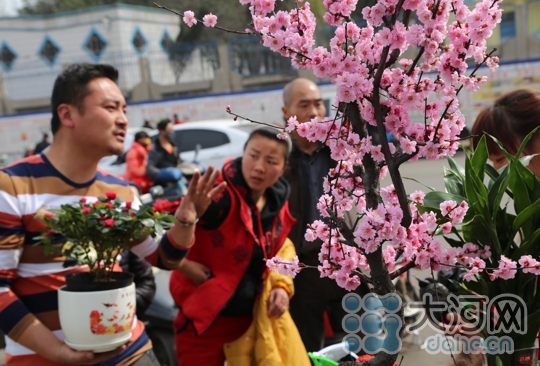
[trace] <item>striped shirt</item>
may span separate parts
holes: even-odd
[[[134,209],[140,204],[127,183],[121,179],[102,171],[98,170],[94,179],[86,183],[81,184],[71,181],[60,173],[48,160],[45,155],[35,155],[17,162],[0,170],[0,328],[6,336],[6,365],[56,365],[17,343],[18,339],[36,317],[60,339],[64,339],[63,333],[60,327],[58,312],[57,290],[65,284],[65,274],[89,270],[87,266],[63,266],[66,259],[63,255],[45,255],[43,246],[38,244],[35,237],[41,234],[45,224],[34,216],[42,207],[49,208],[79,201],[83,196],[89,202],[94,202],[99,197],[104,197],[106,192],[114,192],[126,202],[133,202]],[[121,354],[101,365],[125,365],[127,360],[131,362],[151,347],[141,322],[133,322],[132,335],[132,342]],[[149,238],[132,248],[133,252],[151,262],[158,261],[158,244]],[[173,259],[181,258],[186,252],[173,248],[165,234],[160,250]]]

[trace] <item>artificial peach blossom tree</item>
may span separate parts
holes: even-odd
[[[467,269],[469,280],[486,268],[484,260],[491,255],[489,248],[469,244],[461,248],[443,248],[439,234],[449,234],[463,221],[468,209],[468,203],[449,200],[441,202],[437,212],[427,210],[423,203],[425,193],[418,191],[407,195],[399,169],[403,163],[421,158],[442,159],[454,155],[459,147],[461,133],[466,124],[459,105],[458,94],[464,88],[470,92],[476,92],[487,78],[475,75],[479,67],[486,64],[493,71],[499,60],[485,42],[501,19],[500,0],[480,0],[471,9],[461,0],[379,0],[361,10],[366,25],[360,26],[351,17],[357,6],[357,0],[322,0],[326,11],[323,24],[318,24],[308,1],[290,1],[290,10],[276,10],[276,0],[239,0],[249,6],[253,21],[245,30],[232,32],[259,37],[263,45],[290,59],[293,66],[303,70],[311,70],[316,77],[328,79],[337,87],[333,117],[301,123],[292,116],[283,132],[295,132],[311,141],[318,141],[330,148],[332,158],[338,162],[324,180],[324,195],[319,199],[318,208],[324,218],[310,224],[304,237],[309,241],[320,239],[323,243],[319,256],[321,277],[330,277],[347,290],[353,290],[363,281],[372,285],[375,293],[383,295],[396,291],[391,280],[413,267],[437,270],[449,266],[460,265]],[[208,14],[199,21],[192,11],[177,12],[190,27],[202,22],[205,26],[223,30],[216,15]],[[293,275],[304,267],[298,260],[287,263],[275,258],[267,261],[268,266]],[[333,27],[334,35],[328,44],[317,44],[315,36],[318,27]],[[398,357],[381,352],[369,365],[392,365]],[[358,207],[358,219],[352,228],[344,222],[344,213],[354,206]],[[367,129],[368,124],[376,127],[381,143],[375,145]],[[388,173],[393,184],[381,189],[380,180]],[[388,142],[387,133],[396,136],[397,144]],[[500,269],[492,272],[493,278],[504,272]],[[407,264],[396,269],[399,259]]]

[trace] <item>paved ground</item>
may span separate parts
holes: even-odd
[[[425,185],[441,190],[444,190],[443,171],[443,167],[447,166],[446,160],[436,161],[419,160],[421,161],[404,164],[401,170],[403,177],[413,178]],[[413,338],[409,336],[403,340],[403,349],[398,359],[398,364],[401,362],[400,366],[431,366],[433,365],[442,366],[453,365],[452,360],[450,356],[442,354],[431,355],[424,351],[415,343]],[[420,184],[406,179],[405,184],[408,193],[418,189],[427,190]],[[420,332],[420,340],[423,341],[427,337],[436,333],[427,326]],[[430,276],[429,271],[421,271],[413,270],[412,275],[418,278],[425,278]],[[463,153],[459,153],[454,157],[460,164],[464,165],[464,158]],[[0,366],[4,366],[5,352],[0,350]],[[383,186],[390,184],[390,179],[386,178],[383,182]]]

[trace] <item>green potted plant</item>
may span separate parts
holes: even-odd
[[[476,308],[473,312],[478,318],[479,330],[484,338],[509,336],[513,342],[513,352],[505,352],[501,354],[491,354],[486,351],[486,365],[536,365],[536,342],[540,327],[540,294],[537,276],[540,272],[540,264],[536,261],[540,256],[540,181],[527,167],[533,156],[522,157],[524,148],[534,131],[526,137],[516,156],[511,156],[495,138],[508,160],[508,165],[498,171],[488,164],[488,153],[486,138],[494,138],[483,136],[474,152],[466,156],[465,168],[460,167],[453,159],[449,158],[450,168],[445,171],[445,182],[446,192],[431,192],[426,195],[424,202],[426,209],[436,211],[442,201],[451,199],[457,201],[466,200],[470,206],[460,230],[455,229],[445,239],[452,247],[461,248],[466,243],[471,243],[492,254],[484,259],[485,269],[470,263],[465,266],[469,272],[464,281],[457,284],[461,295],[485,296],[484,307]],[[505,327],[499,327],[502,318],[492,316],[500,310],[500,316],[505,318],[508,314],[501,305],[489,300],[502,299],[501,295],[517,296],[525,304],[524,321],[519,324],[520,314],[516,312],[515,327],[510,331]],[[469,308],[475,305],[468,303]]]
[[[66,285],[58,291],[60,324],[66,336],[66,343],[71,347],[78,350],[90,350],[96,352],[103,352],[114,349],[131,339],[131,328],[134,320],[136,297],[132,274],[115,271],[115,266],[124,247],[148,236],[156,237],[162,235],[165,230],[172,226],[173,216],[156,212],[150,207],[143,206],[136,208],[129,202],[124,202],[113,192],[108,192],[105,196],[91,203],[84,198],[74,204],[65,204],[40,214],[40,217],[47,225],[37,240],[44,244],[46,254],[53,253],[61,253],[72,260],[88,266],[88,271],[66,274]]]

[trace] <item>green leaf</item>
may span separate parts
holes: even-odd
[[[538,209],[540,209],[540,199],[538,199],[538,200],[518,214],[515,220],[514,219],[513,228],[515,233],[517,233],[525,223],[526,222],[531,219],[534,214],[536,214]]]
[[[530,236],[530,238],[521,243],[518,250],[510,257],[514,260],[518,260],[521,256],[529,254],[534,254],[535,258],[538,254],[536,253],[531,253],[531,250],[534,246],[537,252],[540,250],[539,246],[540,242],[540,227]]]
[[[152,219],[149,218],[141,220],[141,222],[144,226],[149,227],[154,227],[155,223],[156,222]]]
[[[444,178],[445,188],[446,192],[457,195],[461,196],[465,196],[465,192],[463,184],[463,180],[460,179],[456,173],[451,170],[445,168],[444,173]]]
[[[438,191],[433,192],[428,192],[425,197],[423,201],[425,207],[433,208],[439,210],[440,210],[440,204],[445,201],[452,200],[459,204],[466,198],[454,194]]]
[[[403,180],[409,180],[417,183],[421,185],[431,191],[435,191],[435,188],[428,186],[424,184],[416,179],[408,177],[402,177]]]
[[[455,248],[457,247],[461,247],[465,244],[463,241],[445,236],[445,238],[444,238],[448,243],[450,246]]]
[[[501,150],[508,160],[510,161],[513,157],[505,148],[501,142],[498,139],[491,135],[486,133],[483,133],[486,135],[493,140],[494,140]]]
[[[161,224],[157,223],[155,225],[155,230],[158,235],[162,236],[164,234],[164,230]]]
[[[507,190],[509,179],[508,170],[504,170],[506,171],[502,172],[492,185],[489,192],[488,197],[489,209],[492,213],[492,218],[496,217],[497,213],[500,208],[501,202],[504,195]]]
[[[454,173],[463,181],[465,180],[465,172],[464,168],[459,165],[452,157],[448,157],[447,160],[450,167],[450,170]]]
[[[484,172],[486,163],[489,155],[485,136],[482,137],[473,154],[470,160],[472,167],[476,173],[478,178],[483,182],[484,176]]]

